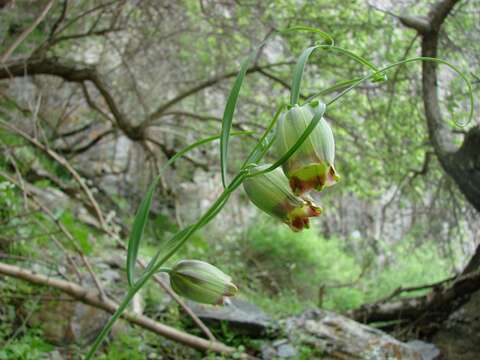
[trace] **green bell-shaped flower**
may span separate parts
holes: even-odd
[[[280,168],[277,168],[272,171],[255,176],[249,177],[243,182],[244,188],[250,200],[259,208],[270,215],[279,219],[288,225],[294,231],[298,231],[309,227],[309,218],[319,216],[323,210],[311,201],[294,195],[291,190],[287,179]],[[252,169],[252,173],[264,170],[271,165],[261,165]]]
[[[335,145],[332,131],[328,123],[322,118],[315,128],[303,143],[297,150],[283,165],[283,171],[289,180],[290,186],[295,194],[300,195],[313,189],[320,191],[326,187],[334,185],[339,179],[334,167]],[[304,131],[308,127],[316,112],[324,110],[324,105],[317,102],[313,102],[300,106],[296,105],[281,115],[277,125],[276,149],[279,156],[283,155],[293,146]]]
[[[170,280],[170,284],[173,290],[179,295],[194,301],[201,303],[219,305],[223,304],[225,297],[233,296],[237,293],[238,289],[232,282],[230,277],[214,266],[205,262],[197,260],[180,260],[169,272]]]

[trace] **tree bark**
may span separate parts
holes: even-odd
[[[424,61],[422,65],[422,90],[425,113],[429,136],[434,151],[443,169],[454,181],[467,200],[476,210],[480,212],[480,127],[476,125],[469,129],[460,147],[456,147],[453,142],[451,130],[442,116],[438,95],[437,63]],[[473,293],[480,290],[480,245],[460,276],[452,282],[446,282],[434,287],[432,291],[427,295],[414,298],[408,298],[394,302],[381,301],[374,304],[364,305],[348,314],[357,320],[365,323],[383,321],[404,320],[409,323],[415,323],[416,329],[427,328],[430,333],[435,331],[431,324],[441,322],[447,319],[450,314],[468,301]],[[400,18],[402,24],[417,31],[421,38],[421,48],[422,56],[429,57],[437,57],[440,32],[442,25],[454,7],[461,0],[442,0],[433,5],[427,17],[406,16]]]

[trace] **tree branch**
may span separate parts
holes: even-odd
[[[147,127],[152,121],[158,118],[168,109],[181,101],[191,95],[204,89],[212,86],[220,82],[229,78],[235,77],[238,73],[238,71],[234,71],[228,73],[217,76],[211,79],[205,81],[195,86],[184,91],[165,103],[160,106],[152,113],[149,116],[142,126],[143,128]],[[292,63],[290,62],[281,62],[262,66],[257,65],[252,67],[247,70],[247,74],[256,72],[278,66],[287,65]]]
[[[0,79],[7,79],[13,77],[20,77],[28,75],[50,75],[57,76],[69,82],[83,83],[90,80],[103,98],[114,118],[119,128],[132,140],[141,140],[142,136],[137,127],[131,125],[116,103],[107,85],[95,68],[74,63],[62,61],[57,58],[42,58],[40,59],[29,59],[22,61],[18,61],[10,64],[6,64],[3,68],[0,68]]]
[[[425,295],[413,298],[407,298],[394,302],[378,302],[373,304],[365,305],[347,313],[352,318],[361,322],[368,323],[384,321],[403,320],[413,321],[421,317],[424,324],[435,321],[438,322],[445,320],[452,311],[456,309],[467,300],[471,294],[480,288],[480,270],[465,274],[453,280],[453,283],[449,284],[452,279],[448,279],[439,283],[421,287],[407,288],[394,291],[394,297],[403,291],[410,291],[420,290],[424,288],[433,287],[433,291]],[[389,296],[386,300],[390,300],[393,296]]]
[[[52,287],[69,295],[77,300],[112,314],[117,310],[118,306],[115,302],[108,298],[101,298],[99,294],[69,281],[49,277],[18,267],[0,262],[0,274],[24,280],[34,284]],[[196,349],[203,351],[212,351],[225,354],[232,354],[238,351],[234,348],[230,347],[216,341],[210,341],[181,331],[174,328],[155,321],[143,315],[137,315],[130,312],[123,312],[122,317],[129,322],[162,336]],[[246,354],[242,354],[242,359],[255,359]]]
[[[45,17],[48,13],[54,3],[55,0],[50,0],[45,7],[41,13],[31,25],[26,29],[20,35],[11,45],[6,51],[0,58],[0,63],[4,64],[15,50],[22,42],[38,25]]]

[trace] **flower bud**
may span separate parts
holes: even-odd
[[[296,151],[283,165],[283,169],[285,174],[289,180],[290,186],[295,194],[300,195],[313,189],[320,191],[324,188],[335,184],[339,179],[334,167],[334,163],[335,147],[333,133],[328,123],[322,118],[315,128]],[[308,126],[313,118],[320,105],[317,101],[301,106],[296,105],[282,115],[279,120],[277,126],[277,132],[276,147],[278,155],[281,156],[287,152],[295,143]]]
[[[214,266],[205,262],[197,260],[181,260],[169,271],[170,280],[170,284],[172,288],[177,294],[194,301],[201,303],[218,305],[223,304],[224,297],[234,296],[238,289],[232,282],[230,277]]]
[[[288,225],[294,231],[298,231],[309,227],[309,217],[315,217],[321,214],[322,209],[309,200],[301,198],[293,194],[289,186],[287,179],[280,168],[276,168],[275,170],[262,174],[248,178],[243,182],[244,188],[250,200],[259,208],[270,215],[279,219]],[[261,165],[251,171],[262,171],[271,165]]]

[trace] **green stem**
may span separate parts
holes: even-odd
[[[273,136],[269,137],[272,133],[274,126],[275,126],[280,115],[285,108],[287,104],[282,104],[275,113],[272,119],[264,132],[262,136],[248,156],[241,168],[244,169],[251,164],[256,164],[266,153],[273,143]]]
[[[342,81],[335,84],[307,98],[306,102],[308,103],[309,102],[315,98],[320,96],[325,95],[344,89],[362,79],[361,77],[350,80]]]
[[[166,243],[155,257],[158,258],[161,253],[168,251],[157,263],[151,263],[137,281],[132,285],[127,294],[115,313],[113,314],[96,339],[85,359],[87,360],[91,359],[98,349],[100,345],[108,334],[116,321],[127,307],[134,296],[155,273],[160,270],[162,265],[176,252],[180,249],[191,236],[200,228],[209,222],[212,218],[216,216],[226,203],[230,195],[242,182],[246,176],[245,171],[241,171],[232,181],[230,184],[222,193],[203,216],[193,225],[186,228],[179,232],[180,237],[175,236]]]
[[[91,359],[104,339],[108,334],[116,321],[122,314],[127,307],[134,296],[142,287],[149,278],[148,276],[144,278],[140,278],[129,290],[127,294],[115,312],[111,317],[107,323],[103,328],[101,332],[96,338],[90,350],[86,356],[85,360]]]

